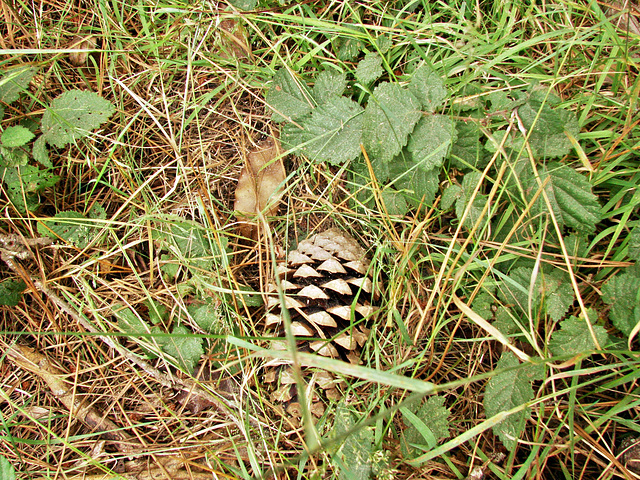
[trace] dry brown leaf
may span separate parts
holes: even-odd
[[[93,50],[97,46],[96,38],[92,36],[80,37],[82,36],[76,36],[71,40],[69,47],[73,49]],[[69,62],[75,66],[80,66],[84,65],[87,61],[88,56],[89,52],[86,51],[82,52],[75,51],[69,53]]]
[[[221,48],[220,55],[225,58],[230,58],[234,57],[240,59],[250,59],[252,54],[248,39],[247,32],[238,20],[231,18],[220,21],[219,27]]]
[[[276,214],[283,191],[283,182],[286,176],[281,153],[282,152],[278,139],[270,138],[261,143],[247,155],[246,161],[239,178],[236,190],[234,209],[239,222],[239,228],[240,234],[248,238],[256,238],[257,224],[254,219],[259,212],[266,216],[271,216]]]

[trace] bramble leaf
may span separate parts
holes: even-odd
[[[338,468],[338,478],[346,480],[369,480],[371,473],[372,465],[371,456],[373,449],[374,434],[371,427],[363,427],[347,437],[337,451],[332,457],[332,461]],[[354,416],[345,405],[341,401],[336,411],[335,418],[334,437],[341,438],[350,430],[354,427],[355,423]]]
[[[300,152],[312,160],[317,162],[326,161],[332,164],[339,164],[356,158],[360,153],[360,144],[362,140],[363,109],[355,102],[345,97],[332,97],[325,103],[314,109],[310,116],[300,119],[302,129],[292,123],[284,126],[281,139],[283,144],[290,148],[300,147]]]
[[[396,189],[403,192],[408,202],[415,206],[422,205],[432,205],[438,190],[439,176],[439,171],[437,168],[430,170],[419,168],[419,164],[407,161],[394,161],[389,164],[389,177],[391,181]]]
[[[141,319],[131,308],[127,307],[118,311],[114,312],[114,316],[118,319],[118,326],[122,332],[134,335],[150,333],[149,327],[143,319]]]
[[[420,168],[426,170],[430,170],[441,167],[446,156],[455,140],[455,128],[453,122],[449,117],[442,115],[429,115],[421,118],[416,125],[408,140],[407,149],[411,154],[412,160],[419,164]]]
[[[549,344],[549,348],[554,355],[576,355],[585,352],[595,350],[596,346],[589,330],[585,323],[587,320],[573,316],[560,322],[560,330],[556,330],[551,336]],[[604,347],[608,339],[608,334],[605,328],[594,324],[592,328],[595,334],[600,347]],[[597,313],[589,308],[587,316],[597,319]]]
[[[21,280],[11,279],[0,281],[0,305],[11,306],[17,306],[22,298],[23,291],[25,290],[26,286],[25,282]]]
[[[207,333],[219,333],[222,325],[222,321],[219,309],[210,303],[193,303],[186,308],[191,317],[202,330]]]
[[[592,188],[588,180],[570,167],[557,163],[552,163],[538,168],[539,183],[543,185],[549,201],[552,213],[560,225],[564,225],[582,232],[592,232],[595,228],[596,223],[600,220],[600,205],[597,198],[592,192]],[[533,197],[539,189],[539,184],[530,167],[523,170],[522,179],[523,187],[527,193],[529,198]],[[532,207],[532,214],[536,215],[543,212],[547,212],[547,207],[542,193]]]
[[[450,414],[450,410],[444,406],[446,400],[444,396],[430,396],[416,411],[412,408],[401,408],[404,424],[408,427],[403,433],[401,446],[404,453],[412,456],[423,453],[423,450],[417,449],[413,445],[424,446],[432,450],[440,440],[450,437],[448,418]]]
[[[28,68],[18,67],[7,72],[0,79],[0,101],[5,103],[10,104],[19,99],[19,94],[28,88],[31,81],[37,70],[34,68]]]
[[[355,76],[358,80],[364,84],[367,84],[379,78],[383,74],[382,62],[382,58],[377,52],[371,52],[366,54],[364,59],[359,62],[356,69]]]
[[[485,153],[483,146],[480,140],[482,132],[478,124],[473,121],[463,122],[465,121],[459,121],[455,123],[455,129],[457,133],[456,138],[451,148],[451,159],[453,164],[463,169],[467,169],[474,166],[478,167],[482,165],[482,161]]]
[[[368,154],[371,158],[381,162],[388,162],[401,151],[406,144],[408,136],[412,131],[415,125],[421,117],[420,105],[418,100],[412,93],[396,84],[386,82],[376,86],[364,112],[363,135],[364,144]]]
[[[257,5],[257,0],[229,0],[229,4],[230,3],[238,9],[246,11],[255,9]]]
[[[42,133],[48,143],[60,148],[86,136],[92,131],[105,123],[115,110],[114,106],[109,101],[90,91],[71,90],[64,93],[54,99],[43,115],[41,125]]]
[[[447,92],[442,79],[429,65],[423,65],[414,72],[409,84],[409,90],[419,101],[423,109],[428,112],[434,112],[436,108],[442,105],[447,96]]]
[[[277,123],[295,120],[309,113],[314,107],[311,101],[311,96],[305,84],[293,78],[290,72],[286,68],[282,68],[275,73],[273,78],[271,87],[267,93],[266,97],[266,101],[273,111],[272,120]]]
[[[365,44],[359,39],[348,36],[339,36],[334,42],[334,50],[336,50],[338,59],[342,61],[350,61],[354,59],[359,54]]]
[[[406,214],[408,210],[408,206],[406,201],[405,196],[396,190],[391,188],[385,188],[381,193],[381,199],[386,209],[386,213],[390,216],[402,216]]]
[[[23,146],[33,139],[35,135],[28,129],[19,125],[15,125],[17,126],[12,126],[5,129],[0,138],[3,147],[8,148],[14,148]]]
[[[609,317],[615,327],[620,331],[626,335],[630,335],[637,322],[637,318],[640,313],[640,278],[626,272],[614,276],[603,285],[602,290],[602,300],[611,306]]]
[[[316,78],[314,86],[312,90],[313,97],[319,106],[320,105],[326,102],[331,98],[342,95],[347,85],[346,78],[346,74],[343,72],[339,72],[333,69],[327,69],[320,72]]]
[[[179,366],[187,373],[193,373],[194,370],[204,352],[202,345],[203,343],[203,338],[194,336],[192,331],[183,326],[177,326],[173,329],[172,334],[165,339],[162,345],[163,351],[175,358],[178,362]]]
[[[523,405],[535,398],[531,384],[532,380],[543,378],[544,372],[544,367],[539,365],[527,365],[520,368],[496,373],[489,382],[486,388],[484,399],[484,405],[487,419],[500,413]],[[498,435],[505,447],[511,451],[515,448],[517,441],[524,429],[525,423],[530,414],[530,407],[526,407],[521,410],[514,412],[493,428],[494,433]],[[512,351],[504,351],[496,366],[496,371],[517,367],[521,363]]]

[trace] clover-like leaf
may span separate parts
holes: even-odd
[[[377,86],[370,98],[364,113],[363,134],[364,145],[370,157],[377,161],[388,162],[401,152],[402,148],[406,145],[409,134],[413,131],[414,127],[422,115],[419,101],[412,93],[396,84],[386,82]]]
[[[309,113],[314,107],[311,99],[311,95],[304,83],[294,78],[290,72],[286,68],[282,68],[276,72],[273,78],[271,87],[266,96],[266,101],[273,111],[272,119],[276,122],[290,121],[295,120]]]

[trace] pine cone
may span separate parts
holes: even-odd
[[[338,229],[332,228],[301,241],[296,249],[288,253],[286,263],[279,265],[276,271],[285,294],[285,304],[290,316],[293,336],[306,338],[297,341],[298,351],[314,352],[325,357],[339,358],[352,363],[361,363],[359,352],[367,339],[369,332],[365,325],[376,309],[372,305],[377,297],[369,269],[370,263],[365,251],[354,238]],[[286,402],[296,396],[291,386],[295,383],[290,369],[272,369],[265,374],[265,383],[278,381],[279,387],[272,399]],[[270,285],[266,321],[267,328],[274,331],[271,336],[285,337],[280,301],[276,285]],[[315,380],[329,398],[336,395],[334,377],[323,372],[316,374]],[[272,347],[279,349],[287,349],[286,340],[272,342]]]

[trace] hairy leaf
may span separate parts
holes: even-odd
[[[373,449],[374,434],[371,427],[364,427],[345,438],[341,446],[338,450],[332,457],[333,463],[338,466],[338,478],[346,480],[369,480],[372,468],[371,456]],[[341,402],[336,411],[334,433],[335,437],[342,438],[355,424],[354,416],[345,405]]]
[[[358,80],[364,84],[367,84],[379,78],[383,74],[382,62],[382,58],[377,52],[371,52],[366,54],[364,59],[359,62],[356,69],[355,76]]]
[[[555,331],[552,335],[549,344],[549,348],[554,355],[576,355],[585,352],[595,350],[596,347],[589,329],[585,323],[589,320],[573,316],[560,322],[560,330]],[[594,324],[592,327],[600,347],[604,347],[608,339],[608,334],[605,328]],[[592,310],[588,310],[588,316],[597,319],[597,313]]]
[[[311,96],[306,86],[302,82],[295,79],[287,69],[282,68],[276,72],[273,78],[271,87],[266,96],[266,101],[273,111],[272,119],[276,122],[291,121],[295,120],[305,115],[311,111],[314,106],[311,101]]]
[[[386,188],[381,193],[381,200],[384,205],[389,216],[404,216],[408,210],[408,206],[404,195],[394,189]]]
[[[238,9],[247,11],[248,10],[252,10],[256,8],[257,4],[257,0],[229,0],[229,4],[230,3]]]
[[[592,192],[592,188],[587,179],[568,166],[557,163],[551,163],[538,169],[540,184],[545,185],[545,189],[553,214],[560,225],[568,226],[582,232],[594,232],[596,223],[600,220],[600,206],[597,198]],[[529,198],[533,197],[539,189],[539,184],[529,167],[523,173],[522,183]],[[532,214],[535,215],[548,210],[544,199],[541,194],[532,207]]]
[[[35,135],[28,129],[19,125],[7,127],[2,134],[0,138],[3,147],[10,148],[20,147],[25,145],[34,138]]]
[[[421,445],[433,450],[437,444],[437,442],[450,436],[448,418],[450,414],[450,410],[444,406],[446,400],[444,396],[431,396],[416,409],[412,408],[400,408],[404,418],[403,421],[407,428],[403,433],[401,446],[403,451],[406,454],[413,456],[423,453],[423,451],[415,448],[414,445]]]
[[[216,334],[222,332],[221,327],[223,327],[220,310],[216,306],[211,303],[194,303],[188,306],[187,310],[190,316],[205,333]]]
[[[530,401],[535,397],[531,384],[532,380],[543,378],[544,372],[544,367],[540,366],[527,365],[520,368],[496,373],[489,382],[485,391],[484,402],[486,417],[490,418],[500,413],[522,405]],[[515,448],[517,440],[523,432],[526,420],[530,414],[530,406],[512,414],[493,428],[494,433],[498,435],[505,447],[510,451]],[[510,351],[504,351],[496,367],[496,371],[516,367],[520,365],[518,358]]]
[[[459,220],[461,220],[472,197],[473,192],[482,176],[481,172],[472,172],[465,175],[462,182],[461,187],[463,194],[456,201],[455,211]],[[481,219],[481,216],[487,202],[487,196],[478,192],[475,196],[463,223],[466,228],[471,229],[480,220],[478,231],[483,228],[487,221],[487,212]]]
[[[0,305],[11,306],[15,306],[19,304],[26,286],[25,282],[21,280],[11,279],[0,281]]]
[[[299,147],[301,152],[310,159],[317,162],[325,161],[334,164],[344,163],[357,157],[360,153],[360,144],[362,140],[363,109],[355,102],[345,97],[338,97],[334,96],[318,107],[308,116],[300,120],[302,128],[290,123],[283,128],[282,141],[288,147]]]
[[[429,65],[423,65],[414,72],[409,85],[409,89],[419,101],[423,109],[429,112],[433,112],[438,107],[442,105],[447,96],[447,91],[441,78]]]
[[[412,160],[419,164],[420,168],[427,170],[431,170],[442,166],[444,159],[448,154],[452,144],[455,140],[455,129],[453,121],[449,117],[442,115],[430,115],[425,116],[420,119],[408,140],[407,149],[411,154]]]
[[[447,210],[452,207],[457,200],[464,196],[464,192],[462,188],[459,184],[451,184],[444,190],[441,199],[440,206],[443,210]]]
[[[407,90],[402,88],[398,85],[386,82],[377,86],[368,102],[364,113],[363,134],[364,145],[369,156],[377,161],[388,162],[401,151],[407,142],[408,135],[412,132],[415,125],[421,117],[420,104],[414,95]]]
[[[17,67],[7,72],[0,79],[0,101],[5,103],[10,104],[19,99],[19,94],[27,89],[31,80],[38,69],[32,68]]]
[[[41,123],[41,128],[43,135],[48,143],[59,148],[86,136],[92,131],[105,123],[115,110],[114,106],[107,100],[90,91],[71,90],[64,93],[54,99],[43,115]]]
[[[100,229],[94,222],[81,213],[72,211],[67,211],[56,214],[51,220],[43,220],[39,222],[37,228],[39,234],[57,239],[61,239],[72,244],[81,249],[85,248],[94,240]]]
[[[203,338],[194,336],[190,330],[183,326],[176,326],[173,330],[171,335],[166,339],[162,345],[162,349],[177,360],[180,367],[187,373],[193,373],[194,370],[204,352],[202,345],[203,343]]]
[[[20,167],[6,168],[2,176],[7,188],[8,197],[17,209],[23,213],[27,210],[33,210],[38,206],[37,193],[45,188],[53,186],[59,181],[60,177],[54,175],[49,171],[40,169],[30,165],[25,165]]]
[[[403,192],[408,202],[413,206],[424,205],[432,206],[438,189],[439,177],[439,169],[426,170],[419,167],[419,164],[407,161],[395,161],[389,164],[389,177],[396,189]]]
[[[640,261],[640,226],[635,226],[631,231],[629,235],[628,246],[628,256],[632,259],[636,261]]]
[[[640,311],[640,278],[626,272],[614,276],[603,285],[602,290],[602,300],[611,306],[609,314],[610,319],[615,327],[620,331],[626,335],[630,335],[636,324],[636,317]]]
[[[276,214],[283,191],[284,182],[286,175],[282,159],[282,151],[278,140],[274,138],[269,138],[248,154],[236,187],[234,208],[240,221],[239,228],[241,234],[247,238],[256,237],[258,224],[255,220],[256,215],[262,213],[267,216],[272,216]]]
[[[316,78],[312,93],[314,98],[318,105],[320,105],[326,102],[331,98],[342,95],[347,85],[346,76],[345,72],[339,72],[333,69],[327,69],[320,72]]]
[[[4,480],[16,480],[16,474],[15,470],[13,466],[6,457],[0,455],[0,478]]]
[[[458,121],[454,124],[457,135],[451,149],[451,160],[454,165],[465,170],[471,167],[480,168],[484,164],[483,160],[485,155],[484,147],[481,141],[481,130],[478,124],[473,121],[463,122],[465,121]]]
[[[25,148],[6,148],[0,145],[0,167],[15,167],[26,166],[29,162],[29,157]]]
[[[35,160],[44,166],[50,168],[54,166],[49,158],[47,147],[46,144],[46,140],[44,136],[40,135],[33,144],[32,153],[34,160]]]
[[[360,39],[354,38],[350,36],[339,36],[334,42],[334,49],[337,53],[338,59],[342,61],[350,61],[356,58],[364,46],[364,43]]]

